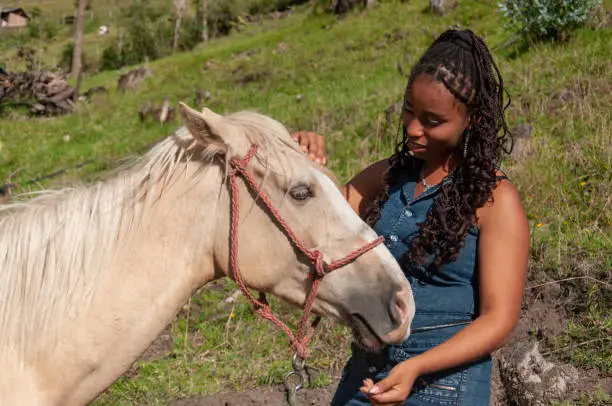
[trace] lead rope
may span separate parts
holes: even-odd
[[[322,278],[328,273],[352,262],[384,241],[382,236],[343,257],[328,264],[319,250],[309,250],[290,228],[272,203],[268,196],[257,184],[250,173],[246,169],[249,162],[255,155],[257,151],[257,146],[253,145],[243,159],[234,158],[229,162],[233,170],[229,173],[231,208],[230,241],[230,265],[234,280],[251,303],[255,312],[275,325],[287,335],[294,353],[292,365],[294,370],[285,376],[285,387],[289,387],[287,399],[291,406],[295,405],[295,398],[297,391],[303,386],[305,370],[305,360],[308,355],[308,343],[316,326],[320,320],[318,316],[309,327],[311,312]],[[257,194],[279,226],[285,233],[293,245],[309,259],[314,265],[314,272],[308,276],[312,281],[310,289],[305,302],[304,312],[300,320],[296,335],[292,332],[290,328],[272,313],[264,293],[259,292],[259,298],[255,298],[249,290],[243,280],[237,259],[239,246],[239,190],[237,182],[238,175],[242,176],[247,186]],[[294,375],[300,378],[295,386],[290,385],[289,381]]]

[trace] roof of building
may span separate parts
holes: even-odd
[[[28,14],[22,9],[24,8],[16,7],[4,7],[0,6],[0,15],[4,16],[8,14],[15,13],[23,14],[24,17],[29,18]]]

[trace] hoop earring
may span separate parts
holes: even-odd
[[[464,139],[465,137],[463,155],[465,159],[467,156],[468,150],[468,146],[470,138],[471,133],[470,131],[466,129],[465,132]]]

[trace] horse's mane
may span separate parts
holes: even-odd
[[[186,165],[180,164],[189,160],[199,160],[205,169],[216,158],[211,148],[198,148],[187,130],[183,127],[156,145],[150,152],[123,168],[110,179],[87,186],[46,192],[32,200],[3,207],[0,219],[0,353],[11,350],[26,352],[39,344],[50,345],[55,342],[56,333],[64,320],[84,310],[105,271],[110,269],[119,247],[126,243],[146,221],[148,212],[156,203],[164,190],[179,179],[185,179]],[[297,147],[281,124],[267,117],[252,112],[241,112],[224,118],[242,130],[250,141],[259,145],[258,157],[269,157],[273,154],[281,154],[289,148],[298,151]],[[207,174],[207,170],[199,170],[191,175],[194,184]]]

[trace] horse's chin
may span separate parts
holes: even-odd
[[[359,314],[353,314],[350,323],[355,341],[360,347],[370,352],[379,352],[387,345],[382,340],[364,319]]]

